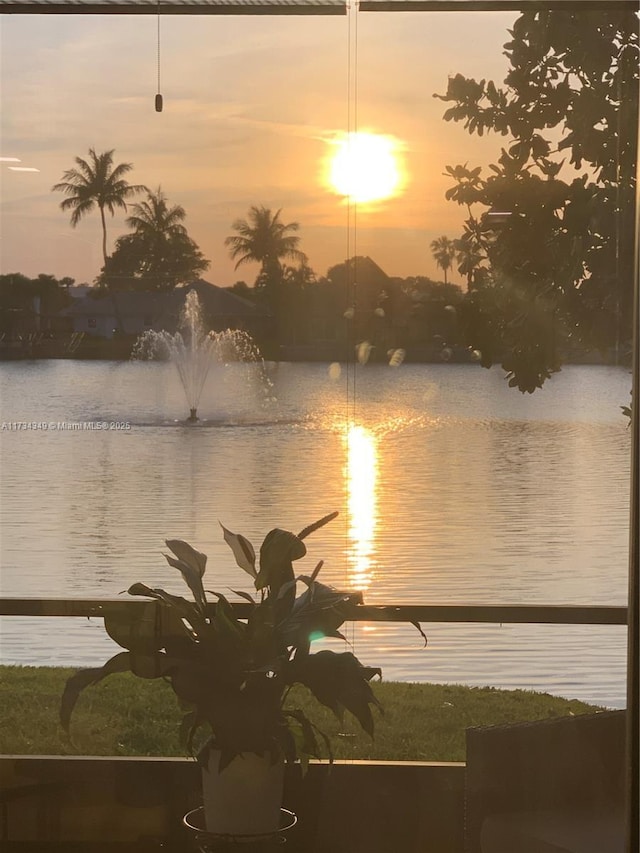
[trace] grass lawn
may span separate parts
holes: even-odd
[[[171,687],[164,682],[141,680],[129,674],[114,675],[99,685],[86,689],[80,698],[72,719],[71,740],[63,732],[58,721],[59,703],[65,681],[75,670],[66,668],[0,666],[0,750],[1,754],[102,755],[184,755],[177,735],[181,714]],[[380,682],[372,685],[384,709],[384,715],[376,714],[376,734],[373,742],[360,731],[355,720],[347,718],[342,726],[329,711],[317,705],[306,690],[291,691],[289,705],[301,708],[331,737],[336,758],[355,759],[461,761],[465,760],[465,729],[470,726],[489,725],[577,714],[597,710],[594,706],[528,691],[503,691],[490,688],[473,688],[451,685]]]

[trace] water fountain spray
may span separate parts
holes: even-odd
[[[132,356],[133,360],[152,360],[165,359],[173,362],[178,373],[189,408],[187,423],[198,423],[198,404],[211,367],[215,363],[225,363],[236,361],[263,363],[260,353],[247,332],[241,330],[207,331],[203,323],[200,301],[196,292],[192,290],[187,293],[178,331],[174,334],[164,331],[146,331],[140,336],[133,349]],[[263,384],[271,386],[263,366],[262,375]]]

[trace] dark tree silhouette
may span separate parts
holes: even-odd
[[[252,206],[249,210],[247,218],[234,220],[232,227],[237,233],[226,238],[225,245],[229,247],[231,258],[236,260],[235,269],[246,263],[256,262],[260,264],[260,271],[254,284],[258,292],[263,294],[265,301],[275,315],[276,331],[276,339],[278,343],[282,342],[286,325],[284,317],[286,309],[283,261],[287,259],[297,262],[301,266],[306,264],[307,256],[298,248],[300,239],[297,233],[299,226],[298,222],[283,223],[280,218],[281,208],[274,213],[270,209],[263,206]]]
[[[36,278],[30,278],[20,273],[0,274],[0,335],[15,336],[24,331],[32,331],[36,329],[36,315],[53,315],[69,305],[71,299],[67,289],[74,284],[74,280],[67,277],[57,280],[53,275],[40,273]],[[37,297],[40,303],[38,311],[36,313],[34,301]]]
[[[495,132],[508,139],[486,177],[480,167],[447,166],[454,183],[445,196],[468,208],[463,237],[467,259],[466,273],[470,289],[462,316],[469,342],[481,351],[484,367],[501,361],[511,385],[531,393],[559,368],[563,351],[586,347],[622,350],[631,337],[635,171],[638,118],[638,21],[633,10],[528,11],[517,17],[504,51],[511,65],[503,87],[457,75],[449,79],[446,95],[435,95],[449,104],[444,120],[462,122],[469,133]]]
[[[178,285],[191,281],[209,267],[209,261],[205,259],[197,245],[189,236],[184,223],[186,212],[181,205],[170,205],[160,187],[154,192],[148,191],[146,200],[132,205],[132,215],[127,218],[126,223],[134,231],[117,239],[113,256],[107,260],[106,277],[116,289],[132,288],[143,290],[170,290]]]
[[[226,238],[225,243],[230,249],[231,258],[236,260],[236,269],[243,264],[253,262],[261,263],[261,269],[255,285],[267,289],[278,284],[282,276],[282,260],[289,259],[304,265],[307,259],[305,254],[298,249],[300,239],[297,233],[300,225],[296,222],[285,224],[280,220],[281,208],[274,213],[270,209],[263,206],[252,206],[246,219],[236,219],[231,227],[238,233]]]
[[[117,208],[127,210],[127,200],[136,194],[146,190],[146,186],[129,184],[125,177],[133,167],[131,163],[113,164],[114,149],[97,154],[94,148],[90,148],[88,160],[79,157],[75,157],[76,167],[64,172],[62,181],[53,186],[51,190],[62,192],[67,196],[60,204],[61,209],[65,211],[71,210],[71,225],[75,228],[82,218],[97,207],[100,214],[102,229],[102,250],[105,267],[108,259],[105,209],[113,216]],[[121,329],[122,325],[116,297],[112,294],[117,330]]]
[[[129,162],[113,166],[114,149],[98,154],[91,147],[88,160],[79,157],[75,157],[76,167],[64,172],[62,181],[53,186],[52,190],[64,193],[67,197],[59,204],[63,211],[71,210],[71,225],[75,228],[83,217],[97,207],[100,214],[103,234],[102,248],[105,265],[107,260],[107,235],[105,209],[113,216],[117,208],[127,210],[127,200],[136,194],[146,190],[145,185],[130,185],[124,177],[134,167]]]
[[[456,246],[454,241],[444,235],[431,242],[430,246],[432,254],[436,262],[437,266],[443,270],[444,278],[444,283],[448,284],[447,272],[451,267],[456,256]]]

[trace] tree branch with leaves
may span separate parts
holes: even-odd
[[[466,270],[470,290],[461,314],[469,343],[481,350],[484,367],[501,361],[512,386],[531,393],[560,368],[563,353],[574,348],[614,349],[623,354],[631,339],[635,175],[638,116],[638,31],[636,14],[628,10],[574,12],[545,10],[525,12],[516,19],[504,51],[511,65],[502,87],[457,75],[449,79],[447,93],[435,96],[449,104],[443,119],[459,122],[472,134],[496,133],[508,139],[486,176],[480,167],[448,166],[446,172],[455,181],[445,197],[468,208],[462,239],[468,256]]]

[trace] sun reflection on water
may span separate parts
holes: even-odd
[[[377,523],[377,497],[378,459],[377,438],[374,432],[361,425],[350,425],[346,436],[347,451],[346,478],[347,486],[349,524],[349,536],[348,557],[350,586],[360,590],[366,590],[373,580],[374,570],[375,535]]]

